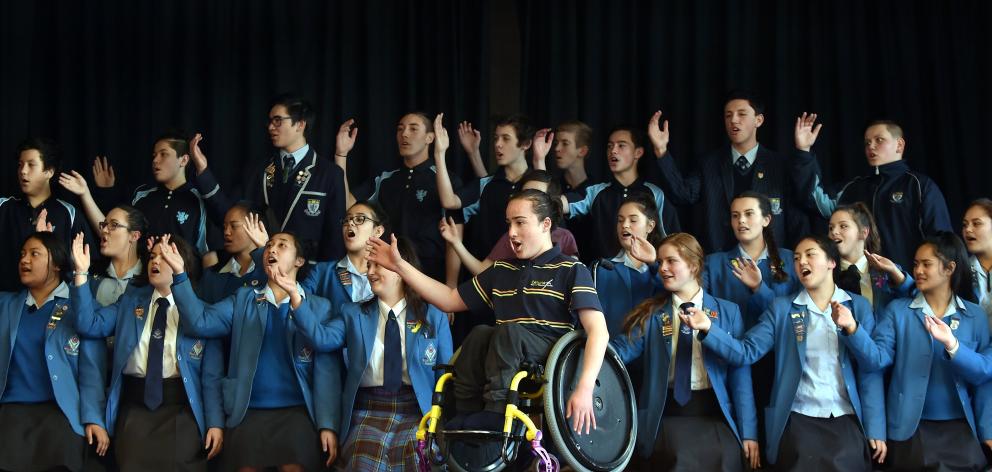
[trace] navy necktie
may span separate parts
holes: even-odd
[[[152,319],[152,328],[149,340],[145,377],[144,402],[147,408],[155,411],[162,403],[163,364],[164,340],[166,333],[168,311],[170,303],[167,298],[161,297],[156,301],[157,307]]]
[[[292,155],[287,154],[282,157],[283,177],[282,181],[284,184],[287,183],[293,168],[295,167],[295,160]]]
[[[746,174],[750,164],[745,156],[741,154],[735,162],[735,166],[738,172],[742,175]]]
[[[674,398],[679,404],[683,406],[687,404],[691,396],[691,386],[692,348],[693,344],[692,335],[692,329],[685,323],[680,323],[675,361],[675,371],[673,380],[674,384]],[[685,313],[695,305],[691,302],[687,302],[680,305],[679,309]]]
[[[390,309],[385,327],[384,340],[383,383],[383,388],[388,391],[393,392],[397,392],[402,384],[402,349],[400,335],[399,324],[395,315]]]

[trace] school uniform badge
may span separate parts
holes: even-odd
[[[793,324],[794,332],[797,342],[803,342],[805,337],[805,333],[804,312],[802,312],[789,314]]]
[[[270,163],[264,170],[264,183],[267,188],[272,188],[274,184],[275,177],[276,167],[274,163]]]
[[[707,316],[713,319],[717,319],[718,317],[718,313],[717,311],[704,308],[703,311]]]
[[[189,353],[190,360],[191,359],[197,360],[202,359],[203,353],[204,345],[202,340],[197,340],[192,347]]]
[[[189,218],[189,214],[184,211],[180,211],[176,213],[176,218],[179,224],[181,225],[185,223]]]
[[[308,216],[315,217],[321,215],[320,206],[320,199],[314,198],[308,198],[306,204],[306,210],[303,212]]]
[[[310,172],[305,170],[300,170],[295,179],[297,186],[302,186],[309,180],[310,176]]]
[[[433,342],[428,342],[428,343],[425,349],[422,361],[425,366],[433,366],[436,364],[437,354],[437,350]]]
[[[134,313],[135,317],[139,320],[143,320],[145,312],[145,310],[143,307],[139,306],[134,309]]]
[[[416,197],[418,201],[422,203],[427,195],[427,191],[422,189],[420,189],[416,191]]]
[[[893,192],[891,196],[891,200],[890,198],[891,203],[897,203],[897,204],[902,202],[904,194],[903,192]]]
[[[55,307],[51,316],[49,322],[47,326],[48,329],[55,329],[58,323],[67,310],[67,305],[62,304]]]
[[[764,172],[758,171],[757,174],[756,173],[758,179],[763,179],[764,177]]]
[[[74,335],[68,339],[64,347],[64,351],[69,355],[73,356],[77,356],[78,354],[80,342],[79,337]]]
[[[960,321],[957,319],[952,319],[949,325],[951,330],[957,330]]]
[[[779,215],[782,213],[781,202],[781,198],[769,198],[772,213],[775,215]]]
[[[673,329],[671,317],[667,313],[663,313],[661,317],[662,323],[662,335],[666,337],[670,337],[673,333]]]
[[[313,361],[313,350],[308,347],[302,347],[298,357],[300,362],[308,363]]]

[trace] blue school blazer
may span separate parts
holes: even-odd
[[[790,414],[805,366],[806,342],[796,340],[794,316],[803,323],[803,328],[808,332],[808,316],[798,316],[805,313],[805,306],[792,304],[798,292],[788,296],[776,298],[761,317],[758,323],[739,340],[717,325],[707,333],[699,333],[704,345],[725,359],[732,365],[751,365],[770,351],[775,349],[775,381],[771,395],[771,403],[765,410],[766,417],[767,457],[772,464],[776,460],[780,441]],[[870,369],[853,362],[855,356],[849,352],[850,336],[838,335],[839,357],[846,391],[868,439],[885,439],[885,414],[882,372]],[[859,329],[869,333],[874,329],[875,322],[869,303],[859,295],[848,292],[852,300],[844,303],[852,312],[859,325]]]
[[[849,345],[861,366],[880,370],[893,365],[886,404],[888,438],[899,441],[907,440],[916,432],[923,410],[933,358],[932,339],[924,324],[923,309],[908,307],[914,299],[902,298],[892,302],[882,312],[877,326],[871,335],[859,327],[851,337]],[[960,342],[957,354],[949,360],[957,393],[967,420],[977,437],[972,401],[974,388],[992,379],[992,360],[986,355],[990,353],[988,321],[982,308],[964,300],[964,309],[944,319]]]
[[[82,286],[71,285],[70,294],[75,301],[70,310],[75,316],[75,326],[79,334],[87,338],[101,340],[111,335],[115,336],[110,389],[108,394],[105,413],[109,433],[114,435],[123,383],[123,371],[139,342],[147,319],[148,310],[154,289],[150,286],[130,288],[115,303],[101,308],[92,296],[88,283]],[[223,376],[223,353],[220,341],[191,337],[185,331],[184,323],[180,322],[178,327],[176,353],[177,363],[190,406],[203,439],[208,428],[223,428],[224,422],[220,390],[220,382]]]
[[[318,262],[311,267],[307,276],[300,284],[306,290],[330,300],[333,308],[339,310],[346,303],[352,302],[350,288],[346,287],[345,283],[350,285],[351,281],[350,273],[345,269],[338,268],[337,265],[340,259],[326,262]]]
[[[59,305],[69,305],[60,320],[52,319],[56,326],[46,328],[45,354],[48,361],[48,371],[57,404],[65,415],[74,432],[82,437],[85,433],[84,424],[95,424],[105,428],[104,414],[105,397],[104,386],[106,359],[106,347],[103,341],[81,338],[75,330],[70,300],[55,296],[53,316],[59,311]],[[0,312],[4,319],[0,320],[0,396],[4,394],[21,314],[28,292],[23,290],[16,293],[8,292],[0,293]]]
[[[347,376],[341,401],[341,438],[346,438],[351,421],[352,412],[362,376],[369,363],[377,332],[379,315],[377,297],[362,303],[347,303],[342,307],[341,316],[322,323],[314,312],[297,310],[294,320],[298,330],[310,340],[317,351],[335,351],[347,346]],[[405,335],[406,365],[421,412],[425,414],[430,410],[433,391],[437,380],[443,372],[433,370],[435,365],[447,363],[452,355],[453,347],[448,320],[445,314],[429,304],[426,316],[429,326],[414,323],[408,308]]]
[[[649,264],[647,273],[641,274],[621,263],[609,261],[613,268],[604,267],[604,260],[597,260],[592,267],[596,288],[607,323],[608,330],[611,338],[615,338],[622,333],[622,325],[627,314],[641,301],[652,296],[663,289],[660,278],[657,274],[658,264]]]
[[[649,457],[652,452],[660,429],[669,386],[668,381],[673,338],[673,333],[664,333],[672,329],[673,323],[670,319],[672,307],[670,299],[661,309],[652,314],[647,323],[645,337],[636,327],[632,336],[624,335],[611,341],[611,345],[626,364],[644,355],[644,384],[638,398],[638,421],[641,426],[638,431],[637,447],[643,457]],[[707,374],[725,419],[738,439],[757,439],[757,420],[749,365],[733,366],[712,352],[704,349],[703,356]],[[743,326],[738,306],[730,302],[704,293],[703,308],[709,312],[713,326],[718,326],[735,336],[743,334]]]
[[[173,295],[179,310],[181,320],[190,334],[213,338],[231,336],[231,348],[227,376],[221,381],[223,405],[227,427],[234,427],[240,424],[248,408],[251,390],[261,348],[269,310],[262,295],[253,288],[240,288],[235,294],[215,304],[204,304],[194,293],[186,273],[174,275]],[[317,429],[325,429],[336,431],[341,419],[339,403],[342,367],[339,356],[323,353],[315,353],[311,344],[296,330],[287,330],[287,345],[292,347],[292,359],[297,379],[309,413]],[[290,316],[295,316],[302,311],[313,311],[304,315],[326,320],[331,312],[330,302],[308,292],[300,309],[290,311]]]
[[[762,283],[757,292],[753,292],[732,274],[732,261],[741,255],[737,246],[733,250],[707,255],[704,261],[703,282],[704,291],[737,304],[742,311],[745,329],[748,329],[756,324],[760,316],[775,297],[788,295],[802,289],[794,272],[793,251],[779,248],[779,255],[783,264],[783,270],[789,278],[779,283],[773,279],[769,259],[763,259],[757,263],[762,276]]]

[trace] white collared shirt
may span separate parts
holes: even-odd
[[[708,378],[703,357],[703,349],[698,338],[698,330],[693,330],[692,339],[692,363],[690,379],[691,390],[702,390],[711,388],[711,384]],[[671,386],[674,380],[676,355],[678,346],[680,325],[679,308],[684,302],[675,293],[671,294],[673,327],[671,359],[669,370],[669,385]],[[703,290],[700,288],[690,301],[699,309],[703,309]]]
[[[617,264],[622,264],[625,266],[642,274],[648,271],[648,265],[642,262],[632,259],[625,251],[621,250],[619,254],[610,260]],[[638,268],[637,264],[641,264]]]
[[[354,266],[349,257],[345,256],[338,261],[336,267],[349,271],[351,283],[350,290],[351,301],[356,302],[362,302],[371,299],[373,296],[367,274],[362,273]]]
[[[964,302],[960,297],[956,296],[952,299],[955,303],[949,303],[943,316],[937,316],[932,308],[928,303],[923,293],[919,292],[910,304],[908,308],[917,309],[921,309],[924,315],[937,317],[938,318],[945,318],[958,313],[959,309],[962,311],[964,310]]]
[[[992,327],[992,296],[990,284],[992,281],[992,273],[984,269],[976,255],[970,256],[971,268],[979,299],[979,304],[990,319],[990,327]]]
[[[752,259],[756,264],[764,260],[769,258],[767,244],[762,251],[757,259]],[[741,257],[746,260],[752,260],[750,256],[742,246],[738,243],[738,249]]]
[[[831,306],[822,312],[815,304],[807,291],[802,290],[792,303],[805,307],[806,325],[806,361],[791,410],[807,416],[822,418],[836,417],[855,413],[846,388],[840,363],[838,329],[831,316]],[[851,296],[836,286],[831,300],[842,303],[851,300]]]
[[[873,303],[873,293],[871,276],[869,272],[869,267],[866,255],[862,255],[855,264],[860,275],[860,294],[868,300],[870,304]],[[840,264],[841,266],[841,270],[847,270],[852,264],[842,259]]]
[[[66,299],[68,299],[70,295],[69,288],[65,282],[61,282],[48,296],[47,298],[38,304],[29,290],[25,300],[25,305],[30,306],[35,306],[38,310],[56,297],[60,297]]]
[[[220,273],[230,273],[239,278],[244,276],[241,273],[241,266],[236,257],[231,257],[227,263],[217,272]],[[251,272],[255,270],[255,265],[254,260],[250,260],[250,264],[245,274],[246,275]]]
[[[742,154],[737,151],[732,145],[731,148],[731,164],[736,167],[736,163],[739,157],[743,155],[747,161],[749,169],[755,163],[756,157],[759,145],[757,144],[749,150]]]
[[[131,280],[142,271],[142,263],[140,259],[119,278],[113,265],[113,263],[109,264],[106,272],[108,277],[99,280],[95,297],[98,303],[102,306],[106,306],[115,303],[126,290]]]
[[[145,317],[144,324],[138,344],[136,345],[123,370],[124,374],[143,378],[146,374],[148,350],[155,317],[159,315],[157,311],[158,306],[157,300],[163,297],[156,288],[153,292]],[[179,317],[177,308],[172,293],[165,297],[170,303],[166,316],[166,330],[164,339],[162,371],[163,378],[171,378],[180,376],[177,364],[176,353],[176,347]]]
[[[283,157],[287,155],[291,155],[294,160],[294,168],[299,165],[301,161],[306,155],[310,148],[309,144],[306,144],[300,148],[292,153],[287,152],[283,150],[280,150],[280,161],[279,165],[281,165]]]
[[[405,385],[412,385],[408,372],[406,359],[405,338],[406,331],[405,326],[407,305],[405,299],[401,299],[395,306],[390,307],[380,300],[377,301],[378,313],[378,320],[375,340],[372,347],[368,364],[362,375],[360,387],[383,387],[384,367],[384,344],[385,328],[389,311],[392,310],[399,326],[401,348],[402,352],[402,380]]]

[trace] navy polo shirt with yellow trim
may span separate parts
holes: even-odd
[[[457,291],[471,312],[493,311],[497,324],[518,323],[530,326],[537,330],[559,335],[574,328],[577,321],[577,312],[582,309],[602,310],[600,302],[588,268],[574,259],[563,255],[557,245],[531,260],[520,260],[496,261],[493,266],[460,285]]]

